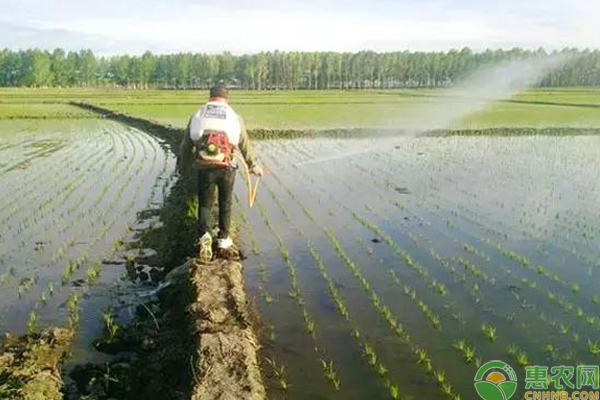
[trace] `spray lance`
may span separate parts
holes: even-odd
[[[253,184],[251,177],[249,168],[244,158],[240,153],[236,151],[233,155],[244,167],[244,175],[246,183],[248,195],[248,204],[251,209],[254,204],[257,193],[257,191],[260,181],[260,176],[256,178]],[[265,167],[265,173],[267,170]]]

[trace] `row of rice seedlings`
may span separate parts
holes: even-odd
[[[39,325],[39,318],[35,310],[33,310],[28,314],[27,325],[27,334],[31,336],[37,333]]]
[[[388,323],[392,331],[404,342],[410,347],[415,355],[420,348],[413,343],[410,336],[406,331],[404,327],[393,314],[388,307],[381,301],[380,297],[364,277],[358,268],[349,257],[335,236],[326,229],[326,234],[330,239],[337,253],[361,284],[366,292],[370,294],[373,305]],[[461,397],[455,390],[450,383],[445,380],[445,373],[441,370],[436,370],[432,367],[430,372],[428,368],[425,368],[425,372],[431,374],[436,380],[443,395],[451,399],[460,399]]]
[[[524,277],[520,279],[522,283],[527,285],[530,289],[538,292],[543,295],[549,300],[556,303],[565,313],[573,315],[579,320],[600,331],[600,320],[596,317],[585,312],[581,306],[577,306],[573,303],[568,301],[566,297],[550,290],[545,291],[539,287],[537,281],[528,279]],[[485,239],[483,243],[484,243],[508,257],[510,257],[505,254],[508,253],[498,242],[493,242],[489,239]],[[512,256],[510,258],[514,260],[518,259],[523,260],[519,263],[521,266],[525,265],[529,265],[528,259],[511,251]],[[572,284],[570,288],[572,293],[579,293],[580,288],[578,284]],[[541,266],[534,268],[539,275],[543,275]],[[592,296],[592,303],[594,303],[594,299]]]
[[[362,339],[359,331],[356,327],[352,329],[352,337],[358,340],[363,350],[362,353],[368,363],[382,380],[392,399],[398,399],[402,397],[398,385],[393,383],[387,376],[388,369],[379,360],[372,345],[366,341]],[[310,241],[307,244],[310,253],[322,277],[326,280],[330,294],[340,315],[353,326],[354,324],[351,319],[342,297],[329,276],[323,260],[318,254]],[[380,312],[389,323],[396,327],[396,333],[400,333],[401,339],[406,339],[407,336],[402,337],[403,328],[396,320],[387,306],[383,305],[377,294],[374,291],[371,296],[371,300],[376,309]],[[284,185],[282,185],[286,190],[298,203],[307,217],[316,224],[315,216],[306,206],[302,205],[291,190]],[[370,285],[363,276],[355,276],[364,288],[370,288]],[[292,221],[290,216],[286,213],[286,218],[289,223],[293,224],[300,235],[304,237],[303,233]],[[284,207],[270,188],[269,191],[281,210]],[[323,227],[319,227],[328,233]],[[350,258],[346,258],[347,263]]]
[[[377,226],[368,221],[359,214],[355,212],[352,212],[353,217],[363,226],[374,233],[379,237],[403,260],[406,265],[417,273],[417,274],[426,279],[429,277],[429,271],[412,258],[412,255],[402,248],[387,234]]]
[[[558,239],[563,240],[569,243],[573,246],[578,245],[587,246],[591,245],[594,238],[594,226],[588,226],[584,223],[580,224],[575,215],[570,209],[565,212],[567,217],[560,218],[560,214],[556,212],[554,221],[556,229],[549,231],[545,225],[536,225],[535,222],[531,222],[532,230],[524,228],[524,232],[531,237],[541,238],[549,233]],[[585,262],[585,257],[577,252],[576,247],[567,248],[560,246],[573,256]],[[520,224],[523,225],[523,217],[519,219]],[[534,216],[534,221],[540,218]],[[523,216],[527,213],[523,211]],[[538,215],[539,213],[539,205],[538,207]],[[585,239],[582,242],[581,238]]]
[[[70,281],[71,278],[75,273],[78,270],[87,262],[87,257],[83,256],[76,259],[72,259],[68,261],[61,274],[61,280],[62,286],[66,286]]]
[[[483,333],[486,333],[489,338],[492,338],[494,337],[492,332],[494,331],[487,326],[482,328],[485,332]],[[489,339],[491,340],[493,339]]]
[[[456,262],[461,266],[462,266],[465,271],[469,272],[469,274],[476,278],[489,283],[493,285],[495,283],[495,279],[488,276],[484,271],[468,260],[462,257],[457,257]]]
[[[75,291],[72,291],[67,302],[67,308],[69,312],[69,326],[73,329],[77,329],[78,325],[79,327],[80,316],[79,297]]]
[[[54,173],[50,178],[43,182],[46,189],[40,188],[41,185],[37,186],[28,199],[33,199],[32,202],[41,205],[34,211],[36,212],[43,211],[50,201],[56,200],[55,191],[51,190],[56,187],[56,186],[65,182],[69,172],[72,171],[78,171],[85,168],[86,166],[93,165],[104,157],[104,159],[110,158],[108,153],[96,151],[92,154],[88,154],[89,151],[94,151],[97,146],[90,146],[87,148],[83,147],[82,151],[76,154],[76,161],[69,164],[70,169],[65,169],[64,164],[60,164],[60,169],[58,173]],[[45,195],[45,199],[41,203],[40,201]],[[33,213],[28,213],[27,216],[29,216]],[[66,160],[62,159],[60,161],[64,162]]]
[[[66,250],[73,241],[72,239],[69,243],[66,242],[62,244],[59,248],[57,252],[57,254],[53,255],[51,259],[51,263],[55,263],[62,258],[62,257],[66,251]],[[29,232],[31,232],[30,237],[28,238],[24,238],[22,242],[23,243],[29,242],[34,236],[33,237],[38,230],[39,229],[32,226],[33,227],[29,227]],[[48,217],[44,217],[47,222],[53,222],[48,220]],[[65,201],[67,200],[63,198],[61,201]],[[90,162],[89,158],[87,161]],[[61,221],[63,220],[65,219],[61,219]]]
[[[420,310],[426,317],[433,328],[437,330],[442,330],[442,325],[440,316],[437,314],[421,299],[418,296],[415,288],[405,284],[403,285],[400,280],[400,279],[394,270],[391,269],[389,270],[392,281],[402,288],[403,294],[410,298],[412,302],[416,304]]]
[[[276,177],[282,186],[299,205],[307,217],[312,221],[319,226],[331,241],[336,252],[367,293],[369,294],[373,305],[380,314],[388,323],[391,329],[397,336],[401,340],[409,346],[416,355],[417,346],[412,343],[410,337],[402,325],[385,304],[381,301],[380,297],[374,289],[372,289],[370,284],[364,277],[356,265],[347,254],[333,233],[319,224],[316,218],[308,208],[301,203],[297,197],[281,180]],[[438,382],[440,390],[446,397],[457,400],[462,397],[457,393],[450,383],[446,381],[444,372],[440,370],[435,371],[432,367],[431,372],[425,370],[435,378],[439,375],[440,379]]]
[[[250,241],[252,253],[257,256],[261,254],[259,246],[257,242],[256,237],[252,228],[245,213],[246,212],[241,212],[237,215],[242,222],[242,226],[246,228],[246,232]],[[234,193],[234,199],[238,209],[240,208],[241,203],[238,195]]]
[[[534,313],[534,315],[542,321],[546,323],[551,327],[558,329],[561,334],[566,335],[569,333],[569,326],[561,323],[558,321],[552,321],[543,313]],[[488,324],[485,324],[481,326],[483,334],[491,341],[496,341],[496,329]],[[587,323],[593,327],[596,322],[596,318],[592,316],[586,319]],[[573,353],[561,354],[561,357],[568,361],[573,358]],[[579,333],[573,333],[573,343],[579,343]],[[434,258],[440,260],[441,256],[431,250]],[[529,284],[530,288],[535,290],[537,288],[534,284]],[[553,352],[554,359],[558,359],[559,355]],[[546,349],[549,345],[552,349],[556,347],[551,344],[546,344]],[[547,293],[551,297],[555,296],[552,291]],[[527,282],[531,283],[525,278],[521,278]],[[579,307],[579,315],[582,311]]]
[[[96,234],[88,244],[87,248],[81,251],[80,256],[77,258],[69,261],[67,265],[63,271],[61,280],[64,287],[75,273],[78,270],[87,262],[88,256],[88,249],[90,249],[108,233],[114,224],[115,220],[114,220],[109,223],[105,224],[103,228]],[[86,272],[86,281],[91,286],[97,281],[101,273],[101,261],[95,261]],[[97,212],[96,218],[91,219],[94,222],[101,221],[110,209],[106,208]],[[108,190],[102,190],[93,201],[93,204],[98,204],[105,197]],[[71,220],[72,222],[81,218],[89,212],[86,210],[81,210],[76,217]],[[85,227],[81,227],[79,232],[77,232],[77,236],[81,236],[84,232]],[[119,175],[115,174],[112,182],[116,182],[116,180]],[[117,203],[120,198],[117,197]]]
[[[266,212],[263,206],[259,204],[259,210],[263,218],[265,224],[277,241],[279,246],[279,250],[286,266],[291,280],[291,287],[289,296],[295,300],[300,309],[306,332],[314,344],[314,349],[317,354],[317,358],[322,362],[328,358],[324,356],[324,352],[318,345],[316,337],[316,324],[314,320],[310,315],[300,288],[298,283],[296,270],[298,268],[291,258],[283,240],[270,221]],[[337,374],[324,367],[324,375],[330,382],[335,391],[339,390],[341,384],[337,378]],[[326,361],[326,366],[330,366],[333,370],[333,365],[332,361]]]
[[[352,337],[358,340],[363,350],[362,353],[368,363],[382,380],[390,395],[394,399],[399,399],[401,395],[399,387],[390,380],[387,376],[388,369],[379,360],[372,345],[361,338],[359,330],[355,327],[352,331]],[[347,308],[339,291],[332,280],[329,276],[324,262],[310,241],[308,241],[307,246],[320,274],[327,283],[330,294],[341,317],[353,326],[355,326],[351,319]],[[381,301],[376,292],[372,291],[371,296],[371,300],[374,306],[395,329],[396,334],[404,341],[409,340],[409,337],[388,308]],[[316,218],[308,208],[302,205],[292,192],[288,192],[298,203],[307,217],[316,224]],[[370,285],[359,272],[358,274],[352,272],[366,290],[370,290]],[[348,257],[344,258],[344,252],[340,254],[335,244],[338,240],[333,237],[334,243],[334,248],[347,264],[355,265]],[[445,381],[441,387],[448,394],[451,388]],[[281,210],[284,206],[277,200],[273,191],[269,190]],[[331,238],[332,233],[327,231],[324,227],[320,227]],[[286,219],[289,223],[294,224],[288,214]],[[435,377],[436,373],[432,368],[430,373]],[[297,229],[300,235],[304,237],[304,233]],[[355,266],[354,271],[358,271]]]
[[[269,305],[273,303],[273,298],[267,290],[267,286],[269,278],[268,268],[264,261],[261,261],[259,264],[260,281],[258,286],[258,290],[261,296],[265,301]],[[247,235],[251,243],[252,251],[255,256],[259,256],[261,253],[260,248],[257,242],[252,228],[248,221],[247,217],[244,212],[240,212],[238,215],[239,220],[241,221]],[[234,197],[237,204],[240,204],[239,198],[236,194]]]
[[[68,279],[83,262],[85,262],[85,258],[84,260],[78,260],[78,262],[74,262],[72,261],[68,264],[63,273],[63,282],[67,281]],[[99,263],[95,263],[88,271],[88,282],[93,283],[98,278],[99,274]],[[49,291],[44,291],[41,296],[41,300],[42,304],[46,302],[49,292],[50,296],[54,291],[51,285]],[[83,257],[86,258],[87,256]],[[52,285],[52,283],[49,284]]]
[[[489,262],[491,261],[490,257],[485,253],[480,250],[473,247],[467,244],[463,244],[463,249],[467,252],[478,257],[480,259],[484,261]]]
[[[598,266],[598,259],[594,260],[577,251],[575,248],[567,248],[560,243],[560,241],[566,241],[570,243],[573,243],[568,236],[562,236],[559,234],[567,230],[565,229],[558,229],[552,234],[558,241],[552,244],[556,247],[560,248],[571,256],[581,261],[582,263],[592,265]],[[525,234],[530,237],[539,240],[544,241],[547,232],[542,231],[538,233],[529,231]],[[471,222],[480,225],[487,225],[483,222],[479,222],[477,217],[470,217]],[[506,225],[506,221],[498,221],[497,223],[500,225]],[[465,218],[469,217],[468,215],[464,215]]]
[[[93,200],[90,209],[99,210],[97,213],[96,218],[90,219],[91,224],[102,220],[109,210],[108,207],[102,210],[97,207],[106,196],[108,189],[103,189]],[[114,224],[114,222],[106,224],[102,230],[96,234],[92,241],[88,244],[88,248],[90,248],[107,234]],[[88,281],[92,283],[99,277],[100,271],[100,265],[94,264],[88,272]],[[75,221],[80,220],[85,216],[89,216],[89,209],[80,209],[75,218],[71,218],[69,227],[73,225]],[[123,173],[129,175],[129,181],[134,177],[128,172],[135,158],[132,154],[124,168]],[[113,174],[113,179],[103,186],[106,188],[113,187],[115,182],[121,174]],[[81,236],[87,228],[83,225],[76,234],[77,238]],[[118,203],[120,199],[120,196],[115,196],[115,202]],[[130,143],[134,149],[135,154],[135,146],[131,140]],[[75,271],[71,268],[70,272],[72,272],[70,275]],[[63,278],[68,275],[70,274],[64,274]],[[125,187],[122,183],[120,187]]]
[[[496,332],[495,328],[488,324],[483,323],[482,327],[482,333],[491,341],[495,341],[496,335],[495,331]],[[487,257],[482,253],[476,252],[480,256],[483,258]],[[471,350],[468,348],[466,349],[467,353],[471,353]],[[470,359],[472,355],[470,354],[466,354],[468,355],[467,359]],[[483,274],[473,274],[481,276]]]
[[[503,255],[509,259],[514,261],[526,269],[535,270],[539,275],[543,276],[553,282],[568,287],[573,287],[574,284],[555,273],[551,273],[544,265],[534,265],[523,255],[513,251],[505,249],[503,245],[496,241],[490,238],[486,238],[482,239],[486,244],[498,250]],[[454,215],[477,225],[486,225],[476,218],[467,216],[463,213],[454,212]],[[597,262],[594,262],[581,257],[577,257],[583,262],[597,265]],[[574,256],[578,256],[578,253],[569,252]],[[538,236],[534,236],[540,240],[544,238]],[[498,223],[502,223],[502,221],[498,221]]]
[[[286,377],[287,373],[284,365],[280,365],[271,357],[264,357],[264,360],[268,366],[271,374],[277,383],[279,390],[287,391],[289,387],[289,384]],[[246,233],[250,238],[254,255],[259,256],[261,253],[259,246],[255,238],[254,232],[244,212],[241,212],[235,216],[241,221]],[[266,286],[268,282],[268,275],[267,268],[264,262],[261,262],[259,268],[261,276],[261,281],[259,285],[259,291],[267,304],[272,304],[273,300],[272,296],[266,291]],[[276,337],[275,334],[275,327],[270,324],[268,336],[274,341]],[[238,195],[234,193],[234,199],[239,210],[241,203]]]
[[[24,219],[19,221],[19,227],[13,234],[13,242],[17,237],[20,239],[17,246],[6,250],[5,254],[19,251],[31,242],[39,230],[38,226],[41,221],[49,223],[55,221],[49,221],[49,216],[55,214],[55,209],[48,210],[45,205],[38,205],[32,212],[28,212]],[[59,197],[56,196],[56,189],[52,190],[37,192],[40,196],[43,194],[48,196],[46,201],[54,201],[58,200],[56,204],[64,204],[70,194],[61,193]],[[91,157],[80,161],[81,166],[76,168],[80,168],[88,163],[94,163],[95,161],[94,157]],[[61,174],[56,178],[54,187],[65,180],[64,174]],[[35,222],[30,224],[30,221],[34,215],[35,217]],[[26,229],[29,235],[23,235]],[[85,181],[85,177],[82,175],[82,181]],[[35,205],[35,199],[31,202]],[[9,224],[8,220],[4,223]],[[56,226],[53,222],[52,226]]]
[[[491,342],[495,341],[497,337],[496,332],[496,328],[488,324],[484,323],[482,326],[482,332]],[[557,327],[557,323],[548,320],[543,313],[534,313],[535,316],[539,318],[544,322],[555,328]],[[429,249],[430,253],[434,259],[441,261],[445,264],[446,261],[432,249]],[[567,360],[573,357],[567,353],[566,358]],[[418,242],[414,242],[416,246],[420,246]],[[566,326],[562,325],[562,329],[564,330]],[[578,335],[574,337],[578,340]]]
[[[585,321],[592,327],[600,328],[600,321],[594,316],[586,314],[581,307],[577,307],[572,303],[568,302],[566,297],[551,291],[543,292],[538,286],[537,281],[527,279],[526,277],[521,278],[521,282],[527,285],[530,289],[539,291],[542,295],[546,295],[548,299],[555,302],[567,313],[571,313],[580,320]],[[498,242],[493,242],[489,239],[479,239],[492,248],[506,255],[507,251],[503,251],[502,247]],[[520,265],[529,265],[528,261],[525,257],[512,252],[511,251],[509,258],[520,261]],[[578,293],[580,289],[578,284],[573,284],[571,287],[571,292]],[[543,267],[539,266],[535,268],[538,273],[543,275]],[[463,233],[472,236],[467,232],[463,231]],[[595,302],[592,296],[592,302]],[[596,298],[596,302],[600,299]],[[486,253],[480,250],[484,254]],[[554,280],[558,278],[553,278]]]
[[[486,225],[478,224],[480,225],[487,231],[492,232],[504,238],[505,234],[504,232],[500,232],[498,231],[494,228],[489,226],[490,225]],[[462,204],[456,204],[459,208],[463,208],[466,211],[472,212],[469,208]],[[452,213],[456,213],[456,211],[452,209],[449,211]],[[391,171],[386,171],[384,172],[388,173]],[[431,195],[430,193],[429,197],[433,197]]]
[[[27,174],[16,174],[12,177],[6,177],[3,181],[7,189],[7,196],[0,199],[1,209],[5,211],[10,210],[21,202],[23,198],[32,199],[34,195],[39,194],[39,190],[43,183],[47,183],[52,178],[56,178],[57,172],[63,170],[65,163],[68,165],[73,165],[75,160],[79,160],[84,150],[89,148],[86,141],[78,140],[66,149],[66,151],[49,158],[44,159],[42,163]]]
[[[399,399],[401,395],[398,385],[393,383],[387,375],[388,371],[384,364],[380,361],[372,345],[363,339],[356,325],[351,318],[348,309],[342,296],[328,273],[324,260],[319,255],[311,242],[307,240],[307,246],[314,262],[323,279],[327,282],[328,289],[331,297],[335,304],[338,312],[342,318],[350,324],[352,333],[352,337],[356,339],[361,347],[362,351],[361,353],[369,365],[373,368],[375,373],[382,379],[385,386],[389,392],[392,399]]]

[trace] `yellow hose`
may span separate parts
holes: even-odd
[[[260,175],[256,180],[253,185],[250,175],[249,168],[242,155],[237,152],[234,152],[234,157],[236,157],[244,167],[244,174],[247,186],[248,194],[248,203],[250,208],[252,208],[254,204],[257,193],[258,186],[260,181]]]

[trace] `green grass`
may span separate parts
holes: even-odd
[[[443,100],[450,105],[454,102],[440,90],[420,90],[318,91],[231,91],[231,103],[246,121],[248,128],[295,129],[311,129],[369,127],[399,127],[428,119],[429,115],[421,111],[424,104]],[[89,118],[91,114],[66,104],[70,101],[83,101],[136,116],[179,127],[185,127],[189,117],[206,99],[207,91],[164,91],[154,90],[144,91],[109,89],[0,89],[0,119],[30,118]],[[600,88],[561,88],[557,89],[534,89],[518,95],[509,101],[497,102],[463,117],[453,124],[454,128],[523,127],[600,127]]]

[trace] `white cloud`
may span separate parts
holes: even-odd
[[[374,2],[327,0],[308,0],[301,3],[285,1],[263,0],[247,2],[236,0],[230,2],[181,0],[166,1],[154,0],[106,0],[101,3],[70,0],[49,2],[30,0],[0,0],[4,11],[2,19],[22,22],[25,28],[64,34],[46,36],[39,46],[63,46],[76,45],[83,41],[76,36],[99,38],[110,46],[94,44],[92,48],[105,53],[131,51],[139,53],[148,49],[156,52],[197,51],[217,52],[227,50],[239,53],[266,50],[328,50],[351,51],[364,49],[385,50],[443,50],[453,47],[470,46],[476,48],[518,46],[529,47],[600,46],[600,29],[593,19],[600,7],[585,0],[521,1],[486,2],[472,0],[398,1],[386,0]],[[32,46],[17,36],[18,28],[12,33],[4,29],[2,42]]]

